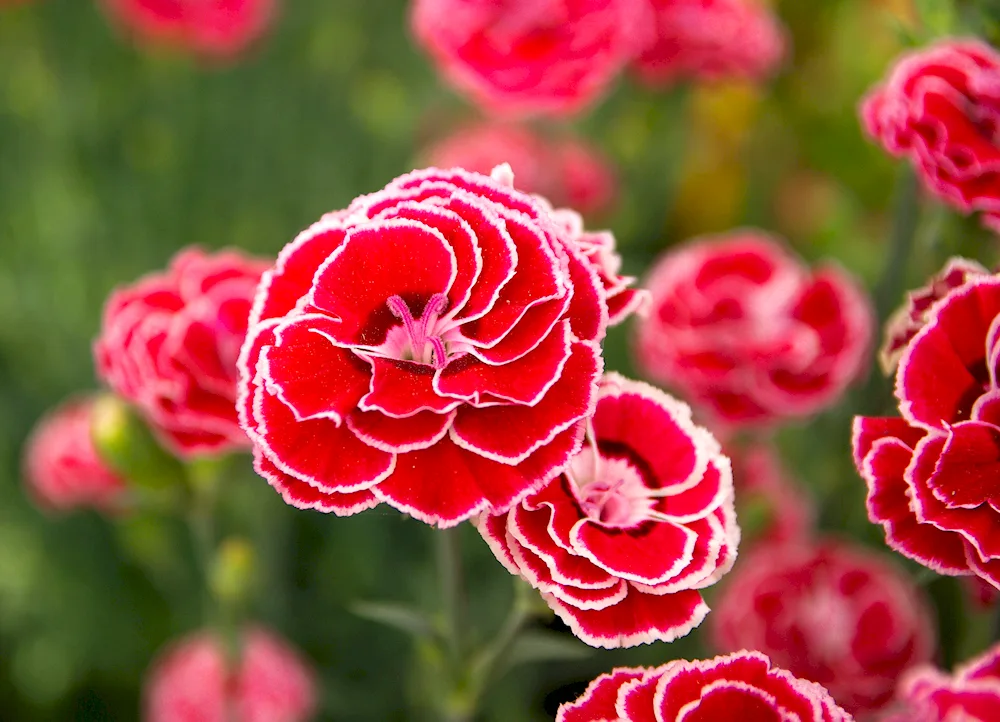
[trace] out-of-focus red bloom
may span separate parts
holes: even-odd
[[[887,80],[868,95],[861,105],[861,118],[867,133],[893,155],[909,159],[927,188],[936,195],[964,212],[982,211],[984,224],[1000,230],[1000,146],[997,142],[1000,132],[1000,55],[990,46],[976,39],[946,40],[906,55],[895,64]]]
[[[417,40],[431,53],[445,77],[493,114],[512,116],[535,114],[568,115],[581,110],[599,97],[636,51],[649,32],[647,0],[413,0],[412,27]]]
[[[210,254],[194,247],[178,253],[166,272],[151,274],[129,286],[117,289],[106,302],[101,332],[93,347],[99,376],[120,396],[137,406],[166,445],[178,455],[222,452],[250,445],[238,423],[236,409],[236,363],[247,329],[247,323],[257,283],[268,264],[233,250]]]
[[[902,417],[856,417],[853,442],[855,464],[868,485],[868,510],[870,519],[884,527],[890,547],[943,575],[977,574],[1000,589],[1000,385],[996,382],[1000,355],[1000,276],[976,274],[927,310],[926,322],[904,349],[896,373],[896,393]]]
[[[748,531],[744,516],[753,513],[763,514],[762,525],[755,530],[754,540],[761,542],[788,542],[806,539],[811,533],[814,525],[815,511],[812,499],[788,474],[774,449],[768,445],[758,444],[732,452],[733,475],[736,492],[738,517],[745,536]]]
[[[967,595],[975,606],[981,609],[991,609],[1000,599],[1000,591],[990,583],[978,577],[967,577],[963,579]]]
[[[328,215],[288,245],[262,281],[241,363],[241,422],[255,443],[257,469],[293,505],[348,515],[385,502],[428,523],[448,527],[486,510],[502,512],[558,475],[581,446],[586,418],[593,412],[602,365],[600,345],[609,319],[605,293],[595,270],[546,207],[514,189],[509,166],[496,169],[493,178],[460,170],[429,169],[402,176],[378,193],[357,199],[347,210]]]
[[[735,518],[730,464],[710,432],[692,423],[689,407],[648,385],[610,374],[603,380],[587,446],[575,457],[566,472],[542,490],[530,496],[505,515],[480,517],[478,528],[500,561],[513,573],[527,578],[578,637],[590,645],[611,648],[676,639],[700,624],[709,610],[698,591],[716,582],[733,566],[739,536]]]
[[[677,660],[656,668],[618,668],[595,679],[579,699],[560,707],[556,722],[720,722],[725,719],[743,722],[852,722],[853,718],[836,704],[827,691],[817,684],[797,678],[787,671],[771,666],[771,661],[759,652],[742,651],[736,654],[702,661]]]
[[[114,507],[125,487],[124,481],[104,463],[97,453],[91,435],[93,398],[81,398],[66,402],[51,412],[39,422],[26,444],[24,460],[24,472],[29,494],[43,507],[61,511],[83,507],[95,507],[102,510],[108,510]]]
[[[429,148],[424,154],[431,165],[443,168],[456,167],[488,175],[494,167],[506,162],[512,167],[522,191],[543,196],[557,207],[567,206],[584,214],[600,213],[611,204],[616,193],[616,178],[608,160],[590,146],[575,138],[546,138],[523,126],[489,123],[461,129]]]
[[[267,630],[255,627],[246,631],[242,640],[240,660],[237,669],[227,669],[227,657],[221,641],[209,632],[200,632],[178,641],[156,662],[147,681],[144,722],[305,722],[313,717],[316,707],[316,691],[312,671],[300,655],[283,640]]]
[[[771,237],[748,229],[722,236],[697,239],[665,254],[651,272],[646,284],[652,296],[652,311],[640,325],[636,347],[638,365],[652,378],[668,385],[723,424],[733,426],[768,423],[809,415],[835,402],[844,389],[864,370],[873,329],[873,316],[868,299],[854,279],[838,267],[828,264],[812,272]]]
[[[655,18],[655,40],[637,56],[635,67],[641,79],[650,84],[664,84],[685,78],[707,81],[734,78],[759,80],[775,71],[784,54],[785,42],[782,27],[773,14],[755,0],[646,0],[653,9]]]
[[[844,708],[855,714],[877,710],[890,699],[899,676],[909,668],[929,661],[934,648],[934,633],[926,603],[908,579],[863,548],[828,542],[814,546],[798,543],[761,547],[743,558],[724,590],[710,624],[715,645],[722,651],[757,649],[794,674],[824,685]]]
[[[901,704],[901,711],[885,722],[990,722],[1000,719],[1000,645],[995,645],[980,656],[959,667],[952,676],[930,667],[920,668],[912,671],[905,677],[897,693],[897,697]]]
[[[202,56],[217,58],[228,58],[240,54],[265,31],[273,17],[276,5],[275,0],[102,0],[103,5],[114,21],[141,44],[163,44],[185,49]]]

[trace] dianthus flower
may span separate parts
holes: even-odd
[[[602,382],[587,444],[560,477],[503,515],[482,515],[477,526],[499,560],[511,571],[530,582],[578,637],[590,645],[609,648],[676,639],[700,624],[709,610],[698,591],[718,581],[732,566],[740,536],[734,513],[731,465],[710,433],[692,423],[689,407],[648,385],[610,373]]]
[[[772,73],[783,58],[785,41],[781,25],[769,10],[755,0],[645,0],[652,7],[655,20],[654,40],[636,58],[635,67],[641,79],[646,83],[660,85],[687,78],[705,81],[712,81],[732,78],[760,80]]]
[[[754,541],[765,542],[788,542],[805,539],[811,534],[814,523],[815,511],[812,499],[790,476],[783,466],[776,450],[768,445],[758,444],[732,452],[733,475],[736,488],[737,512],[745,535],[748,529],[743,516],[760,515],[753,520],[759,525],[754,531]]]
[[[586,418],[592,413],[603,363],[599,345],[608,323],[608,308],[597,272],[543,205],[514,189],[509,167],[500,167],[492,178],[459,170],[430,169],[401,176],[379,193],[357,199],[347,210],[327,215],[288,245],[262,280],[241,362],[241,421],[255,444],[257,470],[293,505],[348,515],[384,502],[427,523],[450,527],[486,509],[500,513],[559,474],[580,447]]]
[[[239,662],[235,669],[228,669],[226,652],[221,641],[209,632],[200,632],[176,642],[154,665],[147,681],[144,722],[307,722],[316,711],[316,691],[312,671],[299,654],[282,639],[262,628],[251,628],[243,634]]]
[[[66,402],[47,414],[37,425],[26,445],[24,460],[24,471],[28,492],[41,506],[55,510],[66,510],[83,507],[93,507],[103,510],[113,509],[125,488],[124,480],[106,465],[96,451],[91,435],[91,425],[93,406],[93,398],[81,398]]]
[[[888,544],[897,551],[944,575],[976,574],[1000,589],[1000,418],[1000,388],[997,378],[1000,350],[1000,276],[972,273],[964,284],[947,292],[920,316],[924,323],[903,349],[896,373],[896,393],[901,417],[856,417],[853,441],[855,464],[868,486],[868,510],[870,519],[884,527]]]
[[[176,453],[185,456],[209,452],[222,452],[250,445],[238,423],[236,411],[236,363],[247,329],[247,323],[256,286],[268,264],[231,250],[210,254],[192,247],[177,254],[166,272],[150,274],[129,286],[117,289],[106,302],[101,332],[93,347],[98,374],[117,394],[138,407],[166,445]]]
[[[720,423],[732,426],[767,423],[809,415],[829,406],[864,369],[874,321],[868,299],[854,279],[836,266],[826,265],[812,272],[775,240],[759,232],[748,230],[721,236],[698,239],[666,253],[651,271],[646,284],[652,296],[651,312],[639,327],[636,348],[638,365],[652,378],[673,388]]]
[[[595,214],[607,209],[616,194],[616,178],[608,161],[594,148],[575,138],[547,138],[532,131],[527,127],[507,124],[487,123],[461,129],[430,147],[424,154],[430,165],[444,168],[460,167],[466,170],[487,174],[496,166],[506,162],[512,167],[522,191],[543,196],[557,207],[567,206],[584,214]]]
[[[130,35],[143,44],[163,44],[185,49],[202,56],[217,58],[227,58],[238,55],[259,37],[271,22],[275,8],[275,0],[103,0],[103,5],[114,20]]]
[[[890,699],[898,679],[909,667],[929,661],[934,648],[934,633],[927,604],[907,578],[862,548],[831,542],[814,546],[800,542],[760,547],[744,557],[728,581],[710,622],[713,639],[718,650],[758,649],[791,673],[825,686],[844,708],[855,714],[877,710]]]
[[[950,39],[907,54],[894,65],[887,80],[872,91],[861,104],[861,118],[867,133],[893,155],[910,161],[927,189],[953,206],[965,212],[982,211],[984,224],[1000,230],[1000,146],[997,142],[1000,131],[1000,54],[987,44],[975,39]]]
[[[648,10],[645,0],[509,0],[500,3],[480,0],[414,0],[412,22],[415,36],[434,58],[444,76],[492,113],[510,116],[540,113],[556,115],[570,115],[593,103],[636,52],[638,37],[646,37]]]
[[[898,714],[890,718],[892,722],[992,722],[1000,718],[1000,645],[995,645],[983,654],[957,668],[953,675],[948,675],[932,667],[922,667],[911,671],[904,679],[897,693],[901,708]]]
[[[577,701],[563,705],[558,711],[557,722],[719,722],[724,719],[742,722],[852,722],[853,718],[836,704],[827,691],[817,684],[796,678],[787,671],[772,666],[770,660],[759,652],[742,651],[736,654],[702,661],[677,660],[656,668],[618,668],[595,679]]]

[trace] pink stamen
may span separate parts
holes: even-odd
[[[392,313],[403,323],[414,359],[419,363],[425,363],[424,359],[427,345],[431,346],[433,365],[437,368],[445,367],[447,360],[447,351],[443,340],[440,336],[433,333],[435,325],[447,305],[447,297],[441,293],[432,295],[426,303],[419,321],[414,318],[406,302],[399,295],[394,295],[387,299],[387,305]]]

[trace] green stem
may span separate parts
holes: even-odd
[[[452,665],[456,672],[461,672],[465,643],[466,617],[464,585],[461,555],[460,528],[435,531],[436,555],[440,588],[444,634],[448,644]]]

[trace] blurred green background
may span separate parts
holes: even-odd
[[[422,147],[475,115],[440,84],[426,59],[407,37],[405,0],[289,0],[256,50],[232,65],[208,68],[179,54],[135,50],[112,29],[93,0],[43,0],[0,10],[0,720],[137,720],[142,675],[161,644],[200,625],[197,581],[183,528],[154,515],[105,520],[90,512],[50,519],[34,509],[21,491],[20,447],[38,416],[71,392],[95,387],[90,348],[110,288],[163,265],[180,246],[236,246],[271,256],[312,220],[412,168]],[[969,27],[990,32],[988,4],[925,0],[923,22],[907,0],[788,0],[777,7],[791,33],[791,57],[775,82],[760,88],[736,85],[651,91],[624,77],[606,100],[572,126],[617,163],[621,189],[616,210],[592,223],[615,230],[628,270],[641,274],[658,252],[686,236],[744,225],[758,225],[784,235],[806,258],[834,257],[880,291],[882,311],[956,248],[970,249],[985,262],[995,262],[995,247],[977,225],[922,202],[917,243],[906,267],[885,272],[896,165],[863,139],[854,113],[858,99],[905,44]],[[323,684],[322,720],[405,720],[425,687],[413,670],[419,654],[402,634],[349,615],[346,606],[359,598],[413,601],[436,607],[430,529],[386,510],[343,520],[289,509],[240,458],[231,463],[223,527],[254,537],[263,565],[254,615],[289,636],[315,662]],[[849,461],[849,416],[887,400],[887,385],[876,379],[814,422],[782,433],[781,444],[798,479],[823,500],[823,525],[881,546],[881,532],[865,522],[862,485]],[[528,666],[509,676],[488,698],[486,719],[511,721],[552,719],[556,705],[581,691],[581,683],[617,664],[653,663],[708,654],[698,631],[684,641],[623,652],[597,652],[578,662]],[[470,527],[463,534],[478,629],[487,634],[499,624],[510,597],[510,580]],[[953,580],[929,584],[953,631],[945,650],[946,659],[982,644]],[[618,329],[607,342],[608,367],[629,373],[628,329]]]

